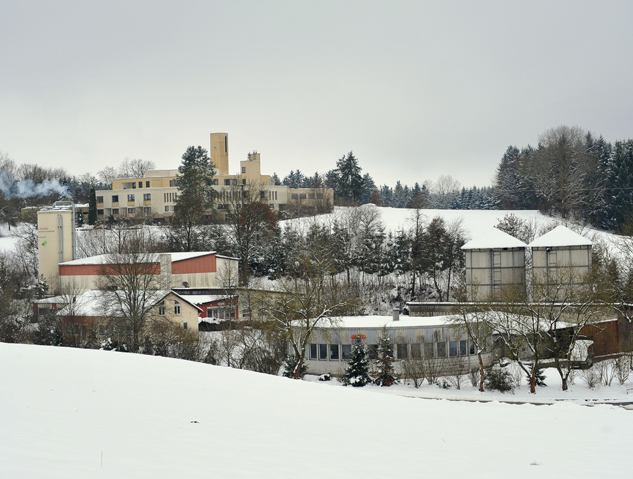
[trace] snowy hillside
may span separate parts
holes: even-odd
[[[485,233],[494,226],[508,213],[512,213],[520,219],[529,221],[539,227],[550,224],[553,219],[535,210],[450,210],[427,209],[429,210],[421,210],[425,221],[428,222],[435,217],[439,216],[444,219],[446,223],[461,221],[463,228],[469,239],[473,238]],[[395,232],[401,229],[411,229],[414,210],[402,208],[374,207],[380,214],[380,218],[388,231]],[[325,222],[341,219],[350,208],[336,207],[333,213],[316,217],[318,221]],[[290,224],[302,224],[309,225],[315,218],[301,218],[282,222]],[[373,207],[370,205],[363,208]]]
[[[633,425],[633,412],[614,406],[585,407],[567,403],[541,406],[430,400],[392,396],[364,390],[335,387],[173,359],[110,352],[0,343],[0,456],[0,478],[76,478],[95,477],[166,478],[221,478],[426,477],[460,475],[477,478],[526,477],[622,478],[630,475],[630,432]]]

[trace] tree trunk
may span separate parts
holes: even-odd
[[[480,353],[478,353],[478,357],[480,369],[480,373],[479,390],[480,392],[484,392],[484,382],[485,376],[483,360]]]
[[[295,367],[295,370],[293,379],[300,379],[300,375],[304,360],[303,354],[302,356],[301,354],[300,356]]]
[[[530,380],[530,393],[536,394],[536,380],[537,366],[538,365],[534,364],[531,375]]]

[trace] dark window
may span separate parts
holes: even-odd
[[[460,353],[458,353],[462,356],[466,356],[467,354],[467,341],[465,340],[461,340],[460,343]]]
[[[421,358],[421,344],[419,343],[415,343],[411,344],[411,357],[415,359],[417,359]]]
[[[313,199],[311,200],[315,199],[315,195],[314,193],[310,193],[308,196],[308,199]]]
[[[145,194],[143,195],[144,197],[144,201],[151,201],[151,194]]]
[[[181,313],[181,306],[179,301],[175,301],[174,304],[174,312],[176,315],[180,315]]]
[[[429,359],[435,357],[434,350],[434,343],[424,343],[424,357]]]
[[[150,181],[146,181],[146,187],[149,188],[150,186]]]
[[[136,184],[134,181],[132,184],[132,189],[136,189]]]
[[[377,344],[370,344],[368,348],[368,358],[372,360],[375,360],[377,357]]]
[[[213,185],[218,185],[218,179],[213,179],[212,182]]]
[[[246,173],[246,167],[242,167],[242,172],[243,174]]]
[[[183,322],[183,329],[187,330],[188,328],[188,324],[187,322]]]
[[[96,197],[97,203],[103,203],[103,196],[98,196]]]
[[[246,179],[242,179],[242,185],[246,185]]]
[[[175,180],[170,180],[169,185],[170,187],[174,187],[175,185]]]
[[[319,359],[324,360],[328,359],[327,358],[327,344],[319,344]]]
[[[299,198],[304,200],[306,199],[306,195],[307,194],[303,193],[299,195],[301,197]]]
[[[113,210],[112,208],[112,213],[113,215],[117,215],[119,214],[119,210],[118,208],[114,208]]]
[[[339,360],[339,345],[337,344],[330,344],[330,355],[329,359],[332,360]]]
[[[298,199],[298,194],[294,193],[292,194],[291,195],[291,199],[296,200]]]
[[[437,357],[440,358],[445,358],[446,356],[446,343],[444,342],[438,342],[437,345]]]
[[[114,203],[119,201],[119,199],[118,195],[113,195],[112,198],[112,202]]]
[[[97,212],[98,215],[102,215],[104,214],[104,210],[102,209],[98,209]]]
[[[141,181],[138,182],[138,187],[141,188],[143,187],[143,182]]]
[[[471,355],[475,355],[476,353],[475,348],[475,344],[471,342],[470,346],[470,350],[469,354]]]
[[[237,179],[232,179],[231,182],[232,185],[237,185]]]
[[[351,345],[342,345],[342,359],[345,360],[349,360],[351,357]]]
[[[456,341],[450,341],[449,344],[449,356],[452,357],[456,357],[458,354],[458,342]]]
[[[397,344],[397,358],[400,359],[407,359],[408,355],[407,346],[407,344]]]
[[[135,208],[128,208],[128,214],[135,214]]]
[[[230,184],[230,179],[225,179],[224,181],[224,185],[227,186],[231,185]]]
[[[128,201],[131,202],[135,201],[135,195],[133,194],[129,194],[128,197]]]
[[[310,344],[310,359],[317,359],[317,344]]]

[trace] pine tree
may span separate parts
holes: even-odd
[[[353,152],[350,151],[347,156],[337,161],[337,170],[338,189],[343,201],[353,205],[357,203],[361,198],[363,191],[363,178],[361,174],[362,168],[358,165],[358,160],[354,157]]]
[[[94,187],[90,188],[89,208],[89,212],[88,219],[89,225],[94,225],[97,221],[97,206],[96,193]]]
[[[537,367],[535,378],[536,387],[537,386],[541,387],[545,387],[547,386],[545,382],[545,377],[543,369],[539,367]],[[534,365],[532,364],[529,369],[530,374],[527,374],[526,376],[528,384],[531,382],[531,376],[533,372]]]
[[[343,377],[342,378],[342,383],[346,386],[350,385],[354,387],[362,387],[371,382],[371,378],[369,376],[369,363],[367,357],[367,352],[365,346],[361,341],[364,337],[363,335],[355,336],[351,336],[355,341],[348,364]]]
[[[397,378],[393,364],[394,360],[393,353],[393,346],[385,328],[382,332],[378,345],[377,350],[376,366],[378,371],[378,375],[374,381],[375,384],[384,387],[388,387],[397,382]]]

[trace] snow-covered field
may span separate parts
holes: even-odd
[[[9,230],[6,224],[0,224],[0,253],[5,252],[10,252],[15,250],[17,245],[18,238],[12,234],[15,232],[15,228]]]
[[[536,210],[451,210],[425,209],[421,211],[425,222],[429,222],[434,218],[439,216],[448,224],[459,221],[468,240],[484,235],[508,214],[514,214],[518,219],[524,220],[533,225],[538,229],[553,224],[557,224],[556,219],[545,215]],[[362,207],[374,209],[378,212],[387,232],[394,233],[402,229],[410,229],[413,225],[414,210],[403,208],[375,207],[371,205],[366,205]],[[293,225],[305,228],[314,221],[323,222],[331,222],[335,219],[342,220],[352,208],[336,207],[331,214],[283,221],[282,224]],[[589,237],[597,233],[605,238],[612,235],[587,228],[583,233]]]
[[[537,477],[554,478],[629,478],[632,465],[630,453],[633,412],[612,404],[587,407],[566,401],[544,406],[419,399],[393,395],[416,391],[402,386],[393,389],[340,387],[336,384],[299,381],[179,360],[111,352],[0,343],[0,462],[0,478],[44,478],[127,477],[139,478],[210,477],[226,478],[425,477],[463,476],[473,478]]]

